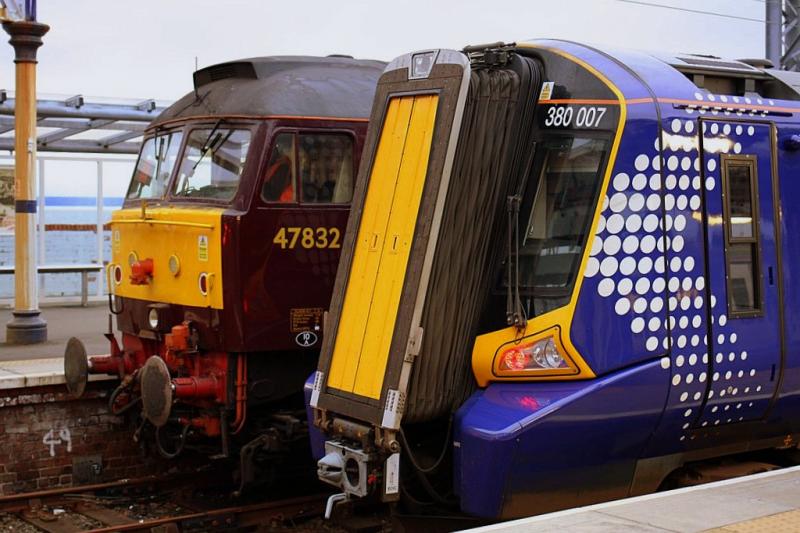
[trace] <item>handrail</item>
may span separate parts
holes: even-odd
[[[195,227],[207,229],[213,229],[215,225],[206,223],[179,221],[173,221],[153,219],[144,219],[141,218],[137,219],[129,219],[113,220],[109,222],[110,225],[119,224],[128,224],[145,223],[161,225],[171,225],[178,226]]]

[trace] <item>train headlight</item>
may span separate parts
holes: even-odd
[[[168,262],[168,266],[169,270],[173,276],[177,276],[180,271],[180,267],[181,265],[178,256],[174,254],[169,257]]]
[[[152,330],[156,330],[159,325],[159,314],[157,309],[151,308],[148,314],[148,322]]]
[[[550,336],[529,343],[522,343],[510,346],[500,352],[497,362],[497,371],[499,375],[513,376],[530,372],[534,374],[541,373],[552,374],[570,373],[574,368],[559,348],[554,337]]]
[[[128,255],[128,265],[131,267],[139,260],[137,255],[135,251],[131,251]]]
[[[420,79],[427,78],[430,74],[436,59],[437,51],[430,51],[414,54],[412,55],[411,64],[411,79]]]

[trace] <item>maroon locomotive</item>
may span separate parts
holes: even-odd
[[[70,340],[64,361],[69,388],[76,394],[82,393],[89,373],[114,374],[121,380],[111,400],[112,411],[136,413],[161,454],[170,458],[186,448],[201,447],[206,454],[241,458],[245,468],[264,454],[281,454],[306,438],[302,399],[303,381],[315,370],[324,327],[323,312],[329,304],[365,132],[377,80],[385,64],[333,55],[329,57],[265,57],[218,64],[194,73],[194,90],[168,108],[148,128],[122,210],[115,212],[111,222],[112,260],[107,269],[111,311],[116,316],[119,335],[109,332],[111,355],[87,358],[80,340]]]

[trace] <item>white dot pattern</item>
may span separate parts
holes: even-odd
[[[711,295],[712,346],[708,346],[705,301],[707,281],[700,275],[692,284],[689,278],[682,278],[679,286],[670,279],[670,288],[677,288],[675,312],[669,323],[678,326],[670,331],[674,361],[683,361],[688,353],[685,366],[673,365],[672,393],[669,400],[671,408],[696,407],[689,427],[713,427],[758,417],[765,406],[765,402],[752,401],[759,392],[759,372],[748,361],[747,351],[737,346],[738,336],[725,313],[725,304],[718,306],[716,297]],[[703,167],[704,179],[697,175],[687,177],[691,182],[688,205],[691,211],[700,210],[701,204],[699,187],[702,182],[706,189],[718,201],[720,178],[719,153],[742,153],[743,146],[755,140],[756,127],[721,123],[705,122],[702,129],[706,144],[716,148],[701,161],[693,151],[697,168]],[[670,235],[675,253],[680,251],[675,244],[677,237],[683,236],[683,245],[701,246],[705,238],[701,235],[692,235],[683,229],[693,226],[692,213],[686,213],[687,220],[677,221],[683,213],[667,212],[675,218]],[[688,248],[678,256],[688,263],[684,271],[690,275],[703,266],[702,253],[694,259]],[[684,432],[675,431],[681,441],[688,439],[693,440],[700,434],[688,432],[685,423],[680,426]],[[693,292],[694,300],[690,308],[679,299]],[[677,278],[679,261],[669,261],[670,270]],[[676,189],[666,191],[676,195],[683,191],[679,177]],[[673,206],[680,211],[686,208],[684,201],[676,200]],[[716,286],[724,291],[724,275],[720,275]],[[700,409],[708,385],[708,399],[704,409]],[[712,369],[711,376],[704,372],[710,359]],[[684,334],[691,335],[689,342],[685,345],[682,339]],[[709,352],[713,347],[714,352],[709,359]]]
[[[663,259],[664,234],[660,216],[662,204],[661,193],[660,156],[657,151],[658,139],[650,145],[652,149],[633,158],[633,167],[621,170],[613,175],[603,203],[603,209],[592,244],[590,261],[584,274],[585,278],[596,278],[596,293],[603,298],[613,298],[614,313],[627,321],[630,332],[640,339],[645,351],[655,354],[665,341]],[[674,132],[684,132],[684,120],[674,119]],[[681,160],[676,156],[666,165],[678,167]],[[618,165],[625,165],[621,158]]]
[[[636,345],[653,356],[669,353],[660,359],[662,369],[669,374],[670,392],[664,422],[667,433],[683,441],[696,438],[692,429],[736,422],[752,416],[747,410],[763,408],[762,396],[759,371],[749,363],[747,351],[737,347],[738,338],[725,315],[725,305],[718,306],[714,294],[706,301],[708,284],[705,278],[704,235],[702,224],[702,186],[708,193],[720,194],[719,153],[743,153],[757,131],[753,126],[705,121],[701,129],[696,117],[685,119],[671,117],[664,120],[661,138],[639,144],[643,151],[631,159],[620,158],[603,200],[602,216],[593,241],[590,261],[585,273],[587,290],[593,288],[600,297],[609,299],[615,315],[626,322]],[[730,114],[738,111],[726,106],[740,106],[739,115],[761,114],[744,109],[749,104],[730,97],[723,101],[710,93],[697,92],[698,105],[684,109],[689,114]],[[715,146],[704,159],[697,151],[699,134],[706,138],[704,145]],[[708,334],[707,305],[711,307],[711,340]],[[722,354],[723,364],[717,361],[717,354]]]

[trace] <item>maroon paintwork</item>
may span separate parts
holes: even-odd
[[[222,275],[224,280],[223,311],[172,304],[162,324],[163,332],[187,319],[191,319],[200,332],[201,348],[214,351],[237,352],[256,352],[297,350],[296,332],[291,331],[290,317],[291,309],[328,308],[341,249],[306,249],[298,245],[293,249],[283,249],[272,242],[279,227],[334,227],[339,229],[343,240],[349,212],[349,204],[267,203],[257,193],[262,186],[274,136],[282,132],[319,133],[349,133],[354,139],[353,174],[357,173],[366,127],[365,120],[294,119],[265,120],[251,123],[232,120],[230,124],[240,127],[251,124],[255,131],[246,167],[242,175],[239,190],[231,203],[181,198],[169,198],[158,205],[202,204],[207,205],[232,205],[223,215]],[[136,335],[150,329],[147,320],[149,302],[120,297],[124,311],[117,317],[119,330]],[[320,344],[318,340],[314,345],[302,350],[317,350]],[[136,205],[137,202],[126,202],[125,207]],[[189,121],[193,128],[199,122]],[[213,127],[215,120],[206,124]]]
[[[223,206],[222,247],[223,310],[116,297],[117,327],[122,333],[121,347],[111,335],[111,355],[89,363],[95,371],[118,372],[123,381],[111,409],[122,408],[148,386],[139,384],[139,372],[151,356],[159,356],[166,362],[176,400],[168,423],[193,427],[201,436],[220,437],[224,454],[230,446],[256,442],[259,434],[279,435],[285,444],[296,437],[270,426],[273,412],[295,413],[298,421],[303,421],[302,387],[305,380],[316,367],[323,330],[322,312],[329,305],[341,248],[282,247],[272,241],[281,227],[337,228],[342,246],[350,204],[300,203],[301,176],[295,176],[295,203],[267,203],[260,196],[276,137],[282,133],[345,133],[353,138],[353,182],[357,173],[375,86],[385,64],[338,57],[324,58],[291,57],[287,58],[260,58],[212,66],[195,73],[195,90],[171,106],[150,126],[145,137],[183,128],[185,144],[189,128],[248,128],[252,132],[251,143],[236,195],[229,201],[171,196],[147,201],[147,206]],[[157,306],[160,318],[157,330],[149,326],[148,312]],[[125,208],[136,208],[142,201],[126,198]],[[311,329],[313,343],[299,337],[304,329]],[[166,189],[172,190],[178,164]],[[246,420],[254,431],[243,431]],[[272,441],[269,452],[277,451]]]

